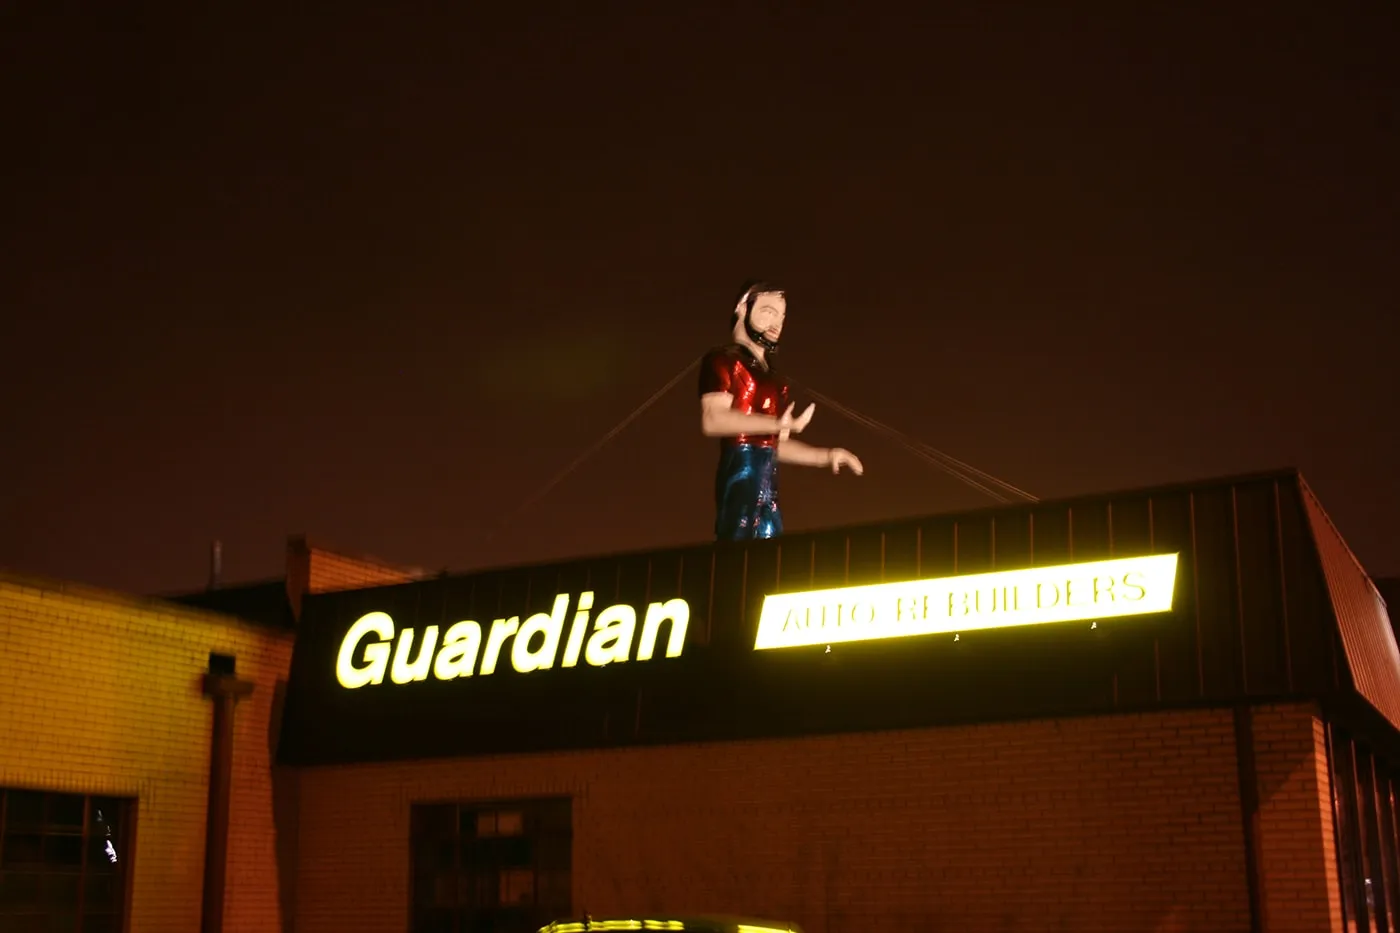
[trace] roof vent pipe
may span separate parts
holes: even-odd
[[[211,545],[208,590],[218,589],[221,583],[222,571],[222,545],[220,540],[214,540]]]

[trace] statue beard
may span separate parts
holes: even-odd
[[[764,348],[767,352],[772,353],[778,352],[779,346],[779,341],[768,338],[765,334],[755,329],[751,324],[746,314],[744,320],[744,328],[747,336],[755,343]]]

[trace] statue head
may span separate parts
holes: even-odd
[[[786,313],[786,290],[770,281],[754,280],[746,283],[738,298],[734,311],[733,333],[736,341],[746,339],[768,351],[777,351]]]

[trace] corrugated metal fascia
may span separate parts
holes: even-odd
[[[1334,615],[1346,657],[1349,674],[1356,691],[1400,731],[1400,652],[1383,598],[1303,478],[1299,476],[1298,481],[1315,547],[1321,563]]]

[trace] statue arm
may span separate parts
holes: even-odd
[[[832,452],[830,448],[818,447],[795,439],[781,438],[778,445],[778,458],[780,462],[797,465],[819,467],[827,467],[831,465]]]
[[[779,433],[779,418],[774,416],[743,413],[732,408],[733,396],[726,392],[713,392],[701,396],[701,421],[702,433],[708,437],[736,436],[741,434],[770,435]]]
[[[844,467],[856,475],[863,475],[863,465],[855,455],[843,448],[826,448],[816,447],[800,441],[780,438],[777,454],[780,462],[798,465],[830,468],[833,473],[839,473]]]

